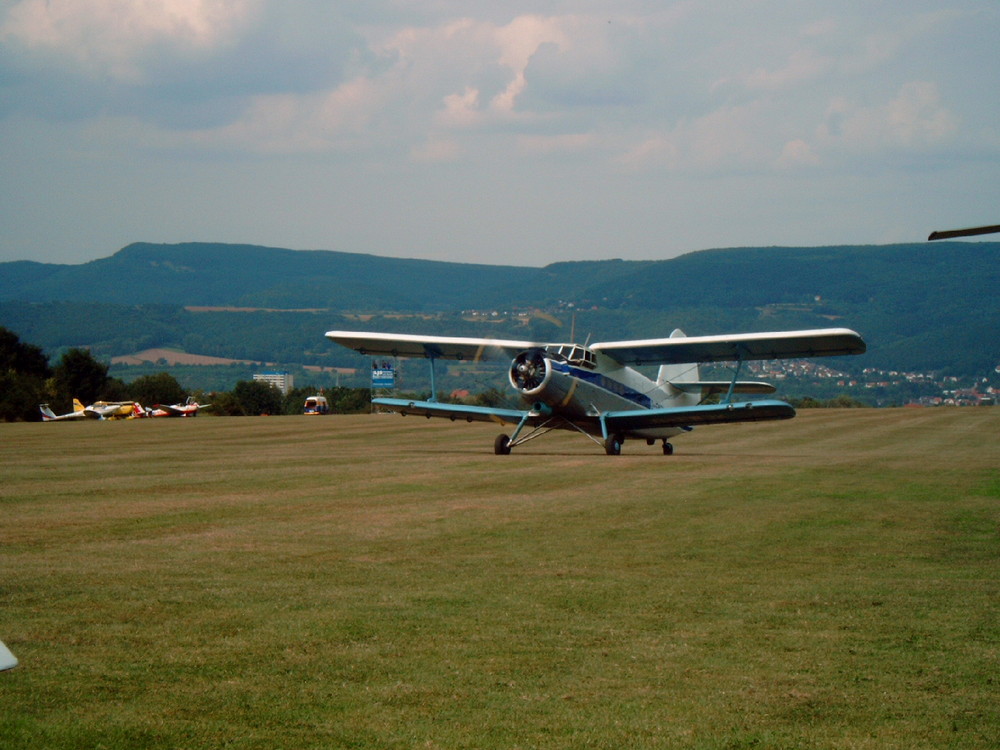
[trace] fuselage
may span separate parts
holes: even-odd
[[[637,371],[578,344],[548,345],[545,349],[525,350],[513,360],[509,373],[509,381],[529,408],[539,411],[551,410],[553,414],[563,417],[595,435],[601,435],[600,415],[604,413],[696,405],[700,396],[673,388],[668,382],[656,382]],[[651,439],[671,437],[684,432],[680,427],[642,429],[631,432],[631,436]]]

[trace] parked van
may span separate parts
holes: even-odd
[[[329,406],[327,400],[324,396],[317,395],[308,397],[305,402],[303,413],[307,415],[329,414]]]

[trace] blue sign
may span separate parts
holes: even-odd
[[[372,369],[372,388],[383,389],[395,389],[395,373],[393,369]]]

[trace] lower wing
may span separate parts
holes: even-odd
[[[373,404],[389,407],[402,415],[416,415],[428,417],[441,417],[456,420],[493,422],[499,424],[518,424],[528,415],[528,424],[540,423],[546,419],[544,415],[531,416],[531,412],[521,410],[486,407],[415,400],[388,398],[377,398],[372,400]]]
[[[641,410],[609,412],[603,415],[609,431],[626,430],[638,430],[657,427],[688,427],[696,425],[777,420],[795,417],[795,409],[785,402],[774,400],[761,400],[738,403]]]

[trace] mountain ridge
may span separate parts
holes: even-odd
[[[188,306],[323,310],[322,323],[303,317],[301,339],[281,335],[282,326],[248,312],[243,318],[244,342],[225,333],[228,324],[218,323],[212,349],[201,354],[285,361],[271,351],[311,350],[310,337],[337,326],[343,312],[422,313],[452,316],[438,322],[406,322],[426,333],[476,335],[477,327],[454,316],[464,310],[527,310],[574,311],[582,330],[607,339],[666,335],[677,325],[693,334],[841,325],[860,331],[870,345],[866,360],[894,369],[953,369],[970,373],[989,371],[1000,362],[996,333],[1000,325],[1000,242],[956,242],[854,246],[727,248],[701,250],[667,260],[563,261],[539,268],[392,258],[366,254],[196,242],[176,244],[132,243],[109,257],[78,265],[43,264],[30,261],[0,263],[0,322],[48,348],[88,345],[103,353],[126,354],[126,341],[148,347],[208,339],[209,318],[194,320],[182,311]],[[566,336],[538,322],[531,336]],[[378,325],[400,325],[389,318]]]

